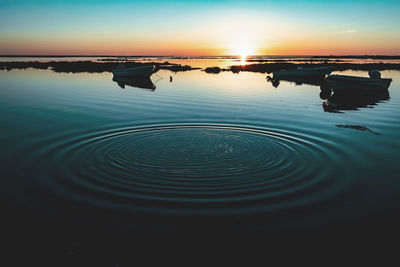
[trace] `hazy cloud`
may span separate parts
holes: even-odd
[[[332,27],[334,28],[341,28],[345,27],[352,26],[352,24],[342,24],[340,25],[336,25]]]
[[[345,33],[349,34],[359,32],[356,30],[347,30],[339,32],[340,33]]]

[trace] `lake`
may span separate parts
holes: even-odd
[[[0,71],[1,175],[0,185],[2,204],[11,231],[30,233],[37,230],[52,233],[63,242],[68,243],[90,232],[124,236],[142,233],[282,233],[307,231],[368,228],[385,225],[391,230],[396,228],[392,218],[397,218],[400,211],[400,186],[398,161],[400,157],[400,71],[382,71],[382,77],[391,77],[393,81],[387,94],[371,98],[356,95],[331,109],[323,108],[327,97],[319,86],[282,81],[273,87],[264,74],[250,72],[209,74],[201,70],[174,73],[164,70],[152,75],[151,80],[140,83],[123,80],[113,81],[112,73],[56,73],[49,70],[22,70]],[[344,74],[367,76],[367,72],[345,71]]]

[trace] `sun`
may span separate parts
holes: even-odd
[[[250,55],[254,54],[254,50],[252,44],[248,42],[240,41],[242,42],[237,42],[233,44],[233,54],[241,57],[240,58],[241,63],[245,63],[249,55]]]

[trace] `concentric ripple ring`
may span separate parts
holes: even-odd
[[[335,171],[334,157],[341,151],[336,151],[334,146],[319,138],[280,131],[221,125],[162,125],[153,127],[133,128],[123,128],[87,133],[66,138],[59,138],[55,141],[45,141],[41,144],[35,144],[36,155],[28,168],[37,177],[42,177],[34,183],[40,183],[39,190],[47,189],[43,194],[49,194],[67,201],[75,201],[85,205],[128,211],[143,211],[157,213],[187,213],[206,214],[267,212],[315,202],[334,194],[342,184],[333,178]],[[39,168],[44,159],[49,159],[45,164],[54,164],[57,168]],[[327,164],[320,159],[331,158],[333,163]]]

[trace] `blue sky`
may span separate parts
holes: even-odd
[[[400,3],[396,1],[334,1],[330,2],[293,0],[289,1],[162,1],[106,1],[102,0],[94,1],[44,1],[2,0],[0,4],[0,54],[150,54],[209,55],[242,53],[253,54],[261,54],[265,51],[275,54],[400,54],[400,20],[398,16],[400,9]]]

